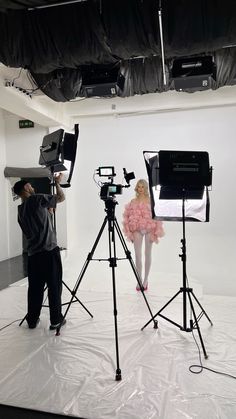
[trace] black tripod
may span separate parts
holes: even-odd
[[[186,260],[186,249],[185,226],[185,196],[182,199],[182,217],[183,233],[183,237],[181,240],[182,245],[181,249],[183,253],[178,256],[181,258],[183,266],[183,285],[177,293],[156,313],[153,317],[159,316],[163,318],[174,325],[180,328],[180,330],[187,332],[191,332],[195,329],[197,329],[203,352],[205,359],[209,358],[208,357],[205,348],[200,329],[198,322],[204,314],[212,326],[213,324],[209,317],[196,297],[192,289],[187,286]],[[162,312],[179,294],[183,294],[183,325],[179,324],[163,315]],[[187,303],[189,302],[191,310],[194,320],[190,319],[188,327],[187,314]],[[201,309],[201,313],[197,316],[194,308],[193,299]],[[152,318],[143,326],[142,330],[154,319]]]
[[[120,381],[122,378],[119,360],[118,328],[117,323],[117,309],[116,292],[115,269],[117,266],[117,260],[128,259],[137,281],[150,314],[153,320],[155,330],[157,327],[157,322],[154,318],[146,297],[140,278],[135,265],[132,259],[130,251],[128,249],[115,215],[115,207],[118,203],[112,198],[105,199],[105,209],[106,215],[91,251],[90,251],[79,275],[76,283],[72,292],[72,297],[70,302],[68,305],[61,323],[57,330],[57,335],[59,335],[61,326],[66,316],[75,297],[81,282],[91,260],[104,261],[109,261],[109,266],[112,270],[113,305],[114,310],[113,311],[114,316],[115,336],[116,358],[116,366],[117,364],[115,380]],[[93,259],[93,255],[95,251],[106,225],[108,226],[109,249],[109,258],[105,259]],[[127,258],[117,258],[116,251],[115,232],[117,232],[119,238]]]
[[[73,292],[63,280],[62,279],[62,283],[64,287],[68,290],[75,300],[75,301],[72,302],[78,302],[87,312],[92,318],[93,316],[83,303],[78,299],[76,295],[73,295]],[[51,194],[55,195],[55,190],[54,171],[54,166],[50,166],[50,170],[51,176],[50,175],[51,183],[50,182],[51,189]],[[55,210],[52,215],[52,222],[53,228],[56,235],[56,215]],[[26,314],[19,324],[20,327],[25,320],[26,320],[27,316],[27,314]],[[70,302],[66,302],[62,304],[62,306],[70,304],[68,303]],[[47,284],[44,289],[44,294],[47,289]],[[42,307],[48,307],[48,305],[43,304]]]

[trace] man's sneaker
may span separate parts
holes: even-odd
[[[59,327],[61,327],[65,325],[66,323],[66,319],[63,319],[62,323],[52,324],[50,325],[49,329],[51,330],[55,330]]]

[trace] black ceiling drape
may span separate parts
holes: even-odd
[[[80,66],[84,65],[121,63],[121,69],[126,78],[125,88],[119,95],[126,96],[166,90],[171,87],[171,78],[168,77],[168,85],[164,88],[163,84],[158,13],[159,0],[89,0],[61,6],[28,11],[25,7],[49,3],[41,0],[0,1],[0,16],[0,62],[11,67],[21,67],[29,69],[40,88],[49,96],[57,101],[67,101],[81,95],[81,83]],[[165,56],[167,75],[171,74],[171,63],[175,57],[209,54],[214,56],[217,69],[217,75],[214,88],[229,84],[234,84],[236,58],[235,49],[231,46],[236,45],[236,0],[162,0],[162,13]]]
[[[236,43],[236,4],[235,0],[177,0],[163,0],[163,22],[165,45],[165,50],[167,57],[171,57],[198,54],[207,51],[214,51]]]
[[[96,5],[92,2],[84,2],[75,5],[55,7],[51,8],[33,11],[11,11],[8,13],[0,13],[0,37],[1,41],[0,52],[0,61],[9,66],[14,67],[22,67],[27,68],[36,73],[48,73],[59,68],[76,68],[80,65],[94,63],[109,63],[115,61],[105,40],[105,34]]]
[[[47,74],[44,73],[42,74],[31,72],[31,74],[35,82],[44,93],[49,97],[55,101],[60,102],[65,102],[74,99],[78,96],[80,96],[80,91],[82,82],[80,70],[75,69],[63,68],[65,69],[56,70]]]

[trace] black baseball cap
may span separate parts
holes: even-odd
[[[13,190],[16,195],[20,195],[21,191],[22,192],[24,188],[24,186],[29,182],[25,180],[21,180],[19,182],[18,180],[15,184],[14,183]]]

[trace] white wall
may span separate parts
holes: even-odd
[[[7,194],[7,182],[4,176],[4,170],[6,163],[6,154],[5,131],[5,127],[3,114],[0,108],[0,188],[1,192],[0,215],[0,238],[1,236],[0,245],[0,261],[8,258],[9,253],[8,228],[7,230],[8,224],[8,218],[7,213],[8,215]]]
[[[67,230],[69,250],[77,254],[75,276],[79,271],[91,249],[105,216],[104,203],[99,196],[99,190],[93,180],[93,173],[100,165],[114,165],[117,173],[114,183],[122,183],[124,166],[128,171],[135,171],[136,179],[147,176],[142,153],[145,150],[176,149],[187,150],[208,150],[213,168],[213,189],[210,194],[211,202],[211,216],[210,223],[188,223],[186,228],[187,248],[187,271],[189,276],[202,284],[204,293],[228,295],[236,295],[235,278],[236,261],[235,257],[236,251],[235,239],[236,235],[236,226],[234,222],[236,206],[236,200],[234,194],[235,164],[234,157],[236,150],[235,140],[236,122],[236,107],[222,108],[161,113],[154,115],[123,117],[80,118],[80,133],[76,163],[71,188],[66,190],[67,226],[64,218],[62,222],[57,223],[59,235],[60,228]],[[34,129],[18,130],[18,117],[11,114],[5,114],[5,134],[1,123],[0,138],[2,174],[6,161],[8,166],[31,167],[38,167],[39,149],[47,128],[36,125]],[[153,250],[152,277],[159,279],[171,274],[177,275],[181,282],[182,268],[181,261],[179,257],[182,234],[182,223],[165,222],[166,235]],[[4,205],[0,207],[1,215],[1,236],[6,238],[5,243],[1,240],[0,259],[21,253],[21,234],[16,219],[16,208],[18,203],[12,203],[8,186],[9,199],[9,254],[7,250],[7,212]],[[116,214],[121,227],[123,207],[134,195],[135,181],[132,180],[130,189],[125,189],[122,195],[118,196],[118,204]],[[106,257],[108,252],[107,234],[100,241],[98,250],[99,256]],[[6,160],[4,156],[4,137],[6,137]],[[7,183],[2,176],[3,191]]]
[[[209,152],[210,162],[214,169],[213,174],[213,189],[210,194],[211,202],[210,223],[188,223],[186,228],[187,248],[187,271],[189,276],[194,278],[202,284],[204,293],[232,295],[236,294],[235,278],[236,274],[236,225],[235,221],[236,203],[234,185],[236,174],[235,156],[236,152],[235,134],[236,130],[236,107],[198,110],[163,113],[143,116],[97,118],[80,120],[80,134],[76,166],[71,189],[69,193],[69,210],[68,214],[69,226],[69,241],[78,251],[78,267],[83,262],[94,242],[105,215],[104,210],[104,204],[99,197],[99,191],[93,180],[93,171],[103,165],[114,165],[117,173],[114,183],[122,183],[123,166],[129,171],[135,171],[136,179],[147,177],[142,152],[146,150],[175,149],[186,150],[204,150]],[[182,224],[177,222],[165,222],[166,235],[157,246],[153,247],[153,257],[152,276],[158,276],[176,272],[181,278],[182,270],[182,265],[179,257],[182,234]],[[135,180],[129,189],[125,189],[122,196],[118,196],[117,218],[121,227],[123,207],[134,195]],[[101,239],[101,252],[104,256],[107,252],[107,237]]]
[[[6,146],[6,165],[10,167],[19,167],[23,168],[40,167],[38,161],[39,161],[40,149],[44,135],[48,134],[48,129],[37,124],[35,124],[34,128],[20,129],[18,125],[20,117],[7,112],[4,115],[5,124]],[[9,257],[13,257],[22,253],[22,236],[20,228],[17,222],[17,207],[20,203],[19,199],[13,202],[10,189],[10,183],[8,180],[8,205],[9,227],[8,231],[9,237]],[[57,213],[57,226],[58,244],[63,247],[66,246],[67,227],[65,221],[66,217],[65,208],[65,204],[61,204],[58,208]],[[19,179],[11,179],[12,184]]]

